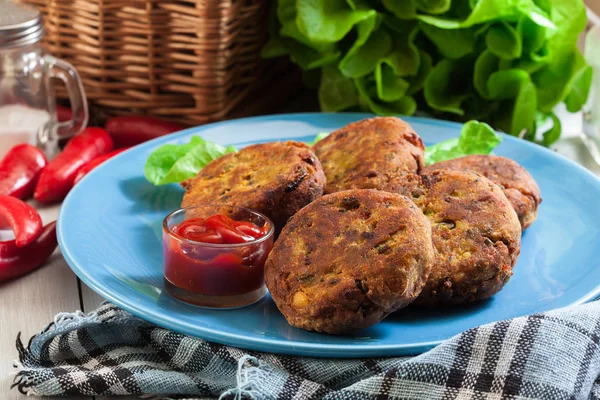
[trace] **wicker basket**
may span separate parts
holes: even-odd
[[[21,0],[36,7],[44,14],[46,33],[44,43],[51,54],[71,62],[80,72],[90,105],[100,107],[107,115],[138,114],[149,114],[190,124],[195,124],[268,111],[297,86],[297,74],[290,72],[289,65],[261,60],[260,49],[267,37],[268,0]],[[59,90],[59,97],[66,97],[66,92]]]

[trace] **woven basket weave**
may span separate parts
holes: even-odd
[[[261,60],[260,49],[267,37],[268,0],[21,0],[36,7],[43,13],[46,31],[44,43],[50,53],[72,63],[81,75],[89,102],[109,115],[138,114],[149,114],[190,124],[195,124],[268,111],[271,104],[276,104],[296,86],[297,74],[289,74],[289,66]],[[59,97],[66,98],[66,91],[58,90]]]

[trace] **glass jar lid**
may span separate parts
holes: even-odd
[[[41,15],[35,8],[21,4],[18,4],[8,0],[0,0],[0,48],[15,47],[34,43],[40,40],[43,35],[43,29]]]

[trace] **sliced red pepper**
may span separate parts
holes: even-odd
[[[12,279],[25,274],[43,265],[57,247],[56,222],[52,222],[44,227],[40,235],[31,243],[25,247],[18,247],[15,240],[6,241],[0,242],[0,281]]]
[[[41,203],[50,203],[62,200],[67,194],[74,184],[75,178],[80,169],[95,158],[111,151],[113,147],[113,143],[111,138],[105,130],[91,127],[86,129],[81,133],[73,137],[67,144],[64,150],[43,169],[40,176],[34,192],[34,196],[35,200]]]
[[[77,174],[74,180],[74,184],[76,184],[86,175],[92,170],[107,160],[128,149],[129,148],[124,148],[116,150],[111,152],[97,157],[82,167]]]
[[[10,149],[9,151],[0,162],[0,194],[12,196],[22,199],[26,199],[32,195],[41,171],[46,166],[47,162],[46,158],[43,152],[36,147],[29,144],[19,144]]]
[[[32,207],[21,200],[11,196],[4,195],[0,195],[0,229],[5,229],[10,228],[14,232],[16,245],[21,248],[28,245],[38,238],[42,230],[42,221],[38,212]]]
[[[185,129],[185,126],[177,123],[162,120],[154,117],[146,116],[122,116],[110,118],[105,124],[105,128],[112,137],[115,143],[115,148],[133,146],[155,138],[181,130]]]

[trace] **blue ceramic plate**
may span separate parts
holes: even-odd
[[[161,231],[161,221],[172,210],[178,208],[183,192],[177,185],[154,187],[144,179],[143,168],[148,155],[161,144],[185,142],[194,134],[225,145],[233,144],[239,147],[254,143],[291,139],[310,141],[317,132],[331,131],[349,123],[370,116],[365,114],[325,114],[313,113],[249,118],[193,128],[143,144],[120,155],[96,169],[73,189],[62,206],[58,228],[60,247],[71,268],[87,285],[103,297],[146,320],[176,331],[224,344],[261,351],[320,357],[357,357],[417,354],[466,329],[491,322],[590,301],[600,295],[600,181],[578,165],[542,147],[509,137],[495,150],[497,154],[513,158],[529,170],[541,188],[543,199],[538,219],[524,234],[521,253],[512,278],[501,292],[488,301],[476,305],[444,311],[401,310],[377,325],[350,337],[325,335],[303,331],[289,326],[269,297],[249,307],[226,311],[206,310],[184,304],[170,298],[163,289]],[[429,119],[406,118],[427,145],[458,136],[461,125]]]

